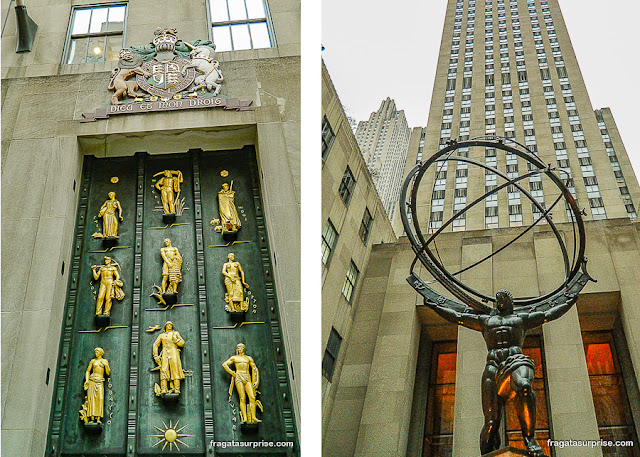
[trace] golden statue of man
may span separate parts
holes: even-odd
[[[252,357],[245,355],[245,344],[239,343],[236,350],[236,355],[232,356],[222,364],[223,368],[232,376],[232,380],[229,390],[229,396],[232,396],[234,385],[238,392],[240,403],[239,409],[242,422],[254,423],[261,422],[256,415],[256,405],[263,411],[262,403],[255,398],[257,397],[260,378],[259,371]],[[230,364],[235,366],[235,371],[230,368]],[[248,409],[246,403],[247,398],[249,402]]]
[[[164,239],[165,247],[161,248],[161,254],[163,261],[161,294],[177,294],[178,283],[182,282],[182,276],[181,269],[183,261],[182,257],[177,247],[173,247],[169,238]]]
[[[184,379],[185,377],[180,358],[180,349],[184,346],[185,342],[178,332],[174,330],[173,322],[169,321],[165,323],[164,332],[159,335],[153,345],[153,355],[155,362],[159,365],[160,373],[160,386],[155,384],[155,392],[157,396],[169,393],[180,394],[180,380]],[[158,351],[162,345],[162,352]],[[167,387],[170,382],[170,389]]]
[[[224,281],[227,292],[225,295],[225,300],[228,304],[224,306],[226,311],[235,312],[242,312],[248,310],[248,303],[245,302],[244,297],[244,287],[249,288],[248,284],[245,281],[245,276],[240,263],[235,261],[235,253],[228,253],[228,262],[224,263],[222,269],[222,273],[224,276]]]
[[[226,183],[223,183],[222,188],[218,193],[218,199],[220,219],[221,226],[215,226],[215,230],[221,232],[237,232],[241,227],[241,223],[235,204],[235,191],[232,190],[233,180],[230,185]]]
[[[98,346],[95,350],[96,358],[91,360],[85,374],[84,390],[86,391],[86,399],[80,411],[81,418],[85,424],[91,422],[101,423],[101,420],[104,416],[104,389],[105,375],[110,376],[110,368],[108,360],[102,357],[105,351]]]
[[[100,280],[100,284],[96,304],[96,315],[102,315],[109,316],[112,305],[112,299],[122,300],[125,295],[122,289],[123,283],[120,278],[120,275],[116,266],[112,264],[112,259],[106,255],[104,258],[105,265],[92,265],[92,271],[94,280]]]
[[[153,176],[164,175],[155,183],[155,188],[160,191],[164,214],[176,214],[175,205],[180,193],[180,185],[183,181],[183,176],[181,171],[166,170]]]

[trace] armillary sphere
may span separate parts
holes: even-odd
[[[585,230],[581,212],[574,197],[556,172],[567,173],[562,170],[552,168],[524,146],[511,139],[489,136],[485,136],[463,141],[451,141],[425,161],[417,164],[408,174],[401,190],[400,209],[403,226],[416,256],[410,268],[411,275],[406,279],[425,299],[447,301],[446,306],[457,308],[469,307],[479,312],[491,312],[488,302],[495,302],[496,298],[481,292],[461,282],[456,276],[481,264],[507,248],[544,220],[556,237],[564,264],[564,281],[555,289],[539,297],[513,298],[514,306],[542,310],[575,297],[591,278],[586,271],[585,244]],[[508,243],[476,262],[456,272],[449,272],[434,251],[436,238],[460,216],[489,196],[509,186],[516,188],[537,208],[533,223],[525,228]],[[420,226],[420,218],[417,212],[418,193],[421,181],[429,168],[435,165],[437,174],[446,162],[464,162],[494,173],[504,181],[457,211],[436,230],[426,238]],[[495,148],[517,156],[525,160],[528,166],[527,172],[512,178],[505,173],[485,163],[456,153],[459,149],[471,147]],[[538,201],[521,183],[526,178],[545,175],[561,192],[548,208]],[[569,212],[573,230],[573,251],[570,257],[562,237],[551,216],[551,212],[563,199]],[[418,260],[437,281],[463,303],[458,303],[453,300],[446,300],[417,275],[413,270]]]

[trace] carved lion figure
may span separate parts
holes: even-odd
[[[140,97],[144,95],[140,93],[136,92],[139,88],[135,78],[131,80],[126,79],[130,77],[139,74],[149,78],[151,74],[143,70],[141,66],[143,62],[141,57],[137,56],[129,49],[122,49],[119,53],[119,66],[113,70],[109,84],[107,89],[115,91],[110,101],[114,105],[121,104],[120,98],[127,96],[135,96]]]

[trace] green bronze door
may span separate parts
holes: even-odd
[[[85,158],[69,282],[47,446],[47,456],[129,456],[298,455],[298,445],[266,228],[254,148],[229,151],[191,151],[187,154],[155,155],[140,153],[134,157],[111,159]]]

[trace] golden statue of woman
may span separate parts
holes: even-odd
[[[180,185],[183,181],[183,176],[181,171],[169,170],[164,170],[163,172],[157,173],[154,177],[162,174],[164,176],[158,180],[155,185],[155,188],[160,191],[162,204],[164,214],[176,214],[176,209],[175,207],[180,195]]]
[[[98,232],[93,234],[93,237],[98,238],[118,238],[118,230],[119,220],[123,221],[122,208],[119,201],[115,199],[116,195],[115,192],[108,192],[109,200],[105,201],[98,214],[99,219],[102,216],[103,228],[102,234]],[[118,215],[116,215],[116,210],[118,211]]]
[[[219,232],[237,232],[241,227],[241,223],[235,204],[235,191],[232,190],[233,182],[231,180],[231,187],[228,183],[223,183],[222,188],[218,193],[218,199],[220,219],[211,221],[213,226],[217,222],[221,224],[215,227],[215,230]]]
[[[86,391],[86,399],[80,411],[81,418],[85,424],[92,422],[99,423],[104,416],[104,391],[105,375],[110,376],[110,368],[108,360],[102,357],[105,353],[102,348],[98,347],[95,350],[96,358],[91,360],[85,374],[84,390]]]
[[[235,253],[228,253],[228,262],[224,263],[222,269],[222,273],[224,276],[224,281],[227,292],[225,295],[225,301],[228,303],[225,306],[225,310],[231,312],[246,312],[248,309],[248,302],[245,302],[244,297],[244,288],[250,289],[248,285],[245,281],[245,276],[240,263],[235,261]]]
[[[184,347],[185,342],[178,332],[174,330],[173,322],[169,321],[165,323],[164,332],[158,336],[153,346],[153,355],[155,362],[159,365],[160,375],[160,387],[156,383],[154,389],[157,396],[173,393],[180,394],[180,382],[185,376],[180,359],[180,348]],[[162,352],[158,351],[162,345]]]
[[[92,265],[92,271],[94,280],[100,280],[100,284],[96,304],[96,316],[104,315],[109,317],[113,299],[122,300],[125,295],[122,289],[123,286],[117,266],[117,263],[112,264],[112,259],[106,255],[104,258],[105,265]]]
[[[259,371],[252,357],[245,355],[245,344],[239,343],[236,350],[236,355],[232,356],[222,364],[223,368],[232,376],[231,384],[229,390],[229,397],[233,394],[234,385],[238,393],[239,397],[241,422],[245,423],[257,423],[262,421],[257,418],[256,411],[256,406],[263,410],[261,402],[255,398],[257,397],[260,378]],[[235,366],[235,371],[230,368],[230,364]],[[248,398],[249,403],[248,408],[246,402]]]

